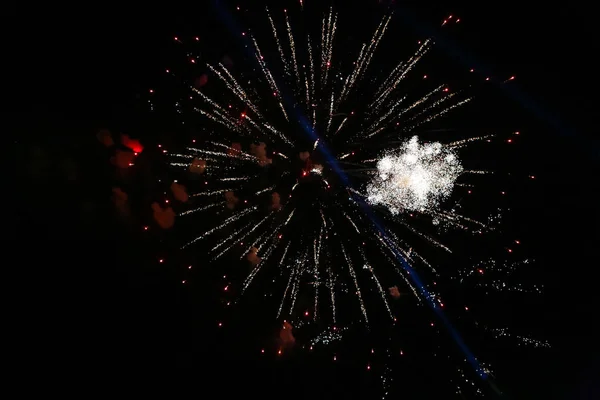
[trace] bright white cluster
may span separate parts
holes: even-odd
[[[388,208],[393,215],[405,211],[416,211],[425,212],[436,208],[440,202],[450,195],[456,180],[464,169],[454,151],[438,142],[424,144],[420,144],[417,135],[406,141],[398,151],[387,154],[377,162],[377,172],[367,187],[368,202],[374,205],[382,205]]]

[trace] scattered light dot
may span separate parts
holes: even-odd
[[[182,280],[182,284],[185,284],[186,282],[186,280]]]
[[[218,325],[220,327],[222,327],[222,322],[219,322]]]
[[[163,259],[159,259],[159,263],[163,263],[165,261]]]

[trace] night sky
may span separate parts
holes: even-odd
[[[179,275],[156,266],[157,253],[129,229],[117,228],[108,217],[110,191],[95,134],[101,127],[142,139],[148,148],[164,140],[176,141],[172,120],[160,114],[150,115],[144,105],[149,88],[161,86],[161,71],[169,67],[173,36],[199,36],[206,59],[239,54],[239,43],[209,0],[190,8],[148,6],[12,9],[5,14],[17,27],[3,34],[8,54],[4,62],[5,89],[2,113],[11,171],[17,171],[15,195],[10,198],[7,259],[10,317],[15,319],[15,366],[24,385],[72,389],[84,396],[101,391],[116,392],[122,385],[145,391],[179,378],[173,388],[186,387],[196,396],[224,398],[247,396],[306,398],[371,398],[366,388],[379,385],[360,370],[364,360],[355,357],[335,369],[324,359],[258,357],[259,351],[277,331],[271,320],[251,316],[251,303],[242,316],[235,317],[238,329],[225,334],[214,326],[222,316],[215,274],[197,275],[195,290],[182,290]],[[534,184],[511,183],[511,232],[527,243],[526,253],[537,258],[546,292],[524,311],[516,301],[495,305],[493,312],[512,316],[514,325],[526,324],[555,346],[549,350],[507,351],[495,361],[500,371],[496,383],[509,399],[596,399],[600,374],[597,341],[599,323],[595,306],[598,230],[597,194],[600,151],[595,119],[597,84],[594,62],[599,46],[593,39],[594,15],[572,2],[559,9],[535,7],[516,2],[453,7],[423,4],[420,8],[398,8],[395,23],[402,23],[419,38],[427,35],[449,12],[461,18],[461,26],[442,39],[442,52],[460,68],[474,68],[489,76],[517,76],[513,85],[498,89],[465,125],[512,126],[523,132],[518,144],[502,155],[501,168],[537,176]],[[398,367],[394,383],[398,394],[417,399],[444,393],[445,388],[428,388],[430,370],[416,358],[412,366]],[[370,1],[364,6],[337,6],[344,18],[369,21],[355,29],[356,38],[366,38],[390,1]],[[47,169],[32,178],[30,159],[41,150]],[[75,163],[80,184],[72,185],[64,176],[64,164]],[[371,335],[368,347],[382,345],[387,336]],[[351,354],[360,337],[338,350]],[[477,338],[466,332],[465,341],[477,343]],[[412,319],[426,318],[406,309]],[[233,11],[235,3],[223,5]],[[414,347],[425,345],[422,338]]]

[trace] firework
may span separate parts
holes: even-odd
[[[368,201],[375,205],[385,205],[393,215],[403,211],[416,211],[425,212],[437,209],[442,201],[449,197],[456,181],[463,169],[455,152],[439,143],[420,144],[416,136],[405,143],[397,153],[388,153],[377,162],[377,173],[374,179],[367,186]]]
[[[169,153],[170,164],[190,192],[186,208],[178,214],[178,220],[197,218],[192,235],[179,246],[186,252],[203,242],[212,262],[224,259],[249,266],[239,292],[246,295],[254,285],[258,291],[277,290],[278,302],[272,316],[294,320],[304,315],[328,327],[360,321],[369,327],[371,312],[379,306],[391,323],[396,321],[391,303],[412,293],[419,304],[430,304],[436,311],[443,307],[440,295],[430,290],[438,273],[421,243],[431,246],[433,252],[452,253],[452,249],[410,218],[426,215],[435,225],[481,234],[493,229],[485,223],[457,213],[458,201],[450,201],[455,194],[466,195],[473,185],[468,181],[470,175],[485,175],[487,171],[464,169],[459,152],[467,146],[488,143],[494,134],[442,142],[423,142],[425,125],[468,103],[472,98],[467,91],[450,91],[444,82],[406,93],[403,83],[412,78],[435,43],[433,37],[423,41],[387,74],[373,73],[372,60],[393,18],[385,14],[370,40],[358,48],[355,59],[345,64],[335,51],[338,15],[331,8],[323,17],[319,34],[298,35],[289,12],[278,15],[266,10],[265,20],[273,37],[260,39],[248,31],[242,35],[253,57],[242,62],[243,74],[236,75],[226,63],[206,64],[210,84],[200,87],[187,86],[194,114],[204,118],[205,139],[179,152]],[[340,340],[343,329],[328,328],[312,340],[312,345]],[[337,309],[340,304],[353,305],[360,312],[345,322]],[[268,287],[254,284],[264,278],[280,283]],[[310,312],[297,305],[310,296]],[[358,101],[367,111],[355,111]]]

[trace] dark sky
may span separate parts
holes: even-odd
[[[550,360],[543,356],[527,355],[505,379],[514,398],[588,399],[583,393],[597,370],[597,346],[592,340],[598,324],[592,291],[598,262],[593,250],[598,242],[597,224],[598,160],[598,136],[594,118],[598,85],[594,75],[598,44],[593,39],[594,14],[585,7],[572,2],[557,8],[532,6],[522,2],[444,6],[427,6],[397,11],[408,25],[425,35],[448,12],[460,17],[463,25],[444,42],[444,51],[459,64],[473,65],[491,75],[517,77],[514,87],[499,92],[529,134],[515,155],[515,166],[533,168],[541,176],[539,186],[522,195],[520,216],[534,215],[524,227],[546,266],[550,289],[538,305],[537,319],[546,314],[556,329],[549,333],[559,348]],[[167,6],[65,7],[7,10],[6,17],[16,26],[5,33],[3,115],[12,144],[58,143],[63,150],[88,141],[95,129],[105,126],[140,133],[139,97],[160,81],[160,72],[165,66],[165,51],[174,35],[198,35],[216,57],[236,44],[210,2],[206,1],[189,8],[172,9]],[[25,314],[15,311],[37,350],[20,360],[24,369],[38,362],[46,371],[41,375],[52,380],[54,365],[64,359],[74,369],[89,368],[90,374],[72,374],[100,385],[105,372],[117,369],[126,381],[149,366],[165,380],[179,365],[186,382],[201,393],[218,382],[224,389],[239,382],[254,381],[260,394],[259,373],[247,370],[244,357],[236,361],[213,360],[210,355],[186,354],[178,341],[191,335],[187,313],[203,312],[191,306],[182,306],[181,294],[170,285],[162,285],[160,274],[145,279],[146,285],[130,285],[141,269],[133,269],[120,285],[111,270],[101,269],[102,262],[142,264],[132,253],[122,257],[123,244],[102,240],[103,233],[96,233],[96,244],[76,241],[77,231],[64,233],[65,228],[42,223],[31,210],[47,202],[66,204],[52,186],[30,192],[17,230],[23,234],[14,244],[21,252],[39,249],[39,254],[25,257],[29,272],[17,271],[17,276],[38,281],[40,277],[61,281],[51,291],[41,283],[34,290],[19,286]],[[343,6],[343,11],[358,18],[386,7],[373,0],[366,6]],[[202,368],[212,368],[213,383],[198,377]],[[59,296],[59,301],[40,304],[36,294],[48,299]],[[260,371],[273,374],[273,368],[265,363]],[[44,234],[31,235],[37,223]],[[196,360],[205,356],[208,366]],[[40,264],[46,269],[36,277]]]

